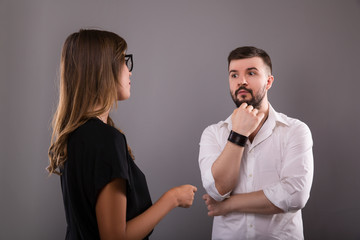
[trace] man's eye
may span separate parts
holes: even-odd
[[[249,75],[255,75],[255,72],[249,72]]]
[[[232,74],[231,77],[233,78],[237,78],[238,76],[238,74]]]

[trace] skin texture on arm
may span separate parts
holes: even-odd
[[[240,169],[241,159],[243,154],[244,148],[228,141],[223,151],[213,164],[211,170],[215,181],[215,185],[219,193],[223,195],[233,190],[237,183],[239,175]],[[235,109],[232,115],[232,129],[236,132],[247,137],[249,137],[251,133],[257,132],[261,125],[261,123],[264,117],[264,113],[260,113],[250,105],[243,103],[239,108]]]
[[[216,189],[218,190],[219,194],[223,195],[233,190],[234,187],[236,186],[240,170],[240,166],[243,153],[244,147],[237,146],[235,143],[227,142],[224,149],[220,155],[213,164],[211,169],[215,182]]]
[[[208,216],[216,216],[225,215],[232,212],[250,213],[267,215],[274,214],[283,213],[284,211],[276,206],[268,200],[263,191],[259,191],[248,193],[232,195],[231,197],[221,202],[218,202],[213,199],[207,194],[203,195],[203,199],[204,199],[208,209]]]
[[[152,229],[175,207],[184,207],[186,208],[191,206],[194,198],[194,194],[197,190],[196,187],[189,185],[185,185],[173,188],[166,192],[162,197],[143,213],[127,222],[126,221],[126,207],[127,203],[126,192],[126,182],[122,179],[115,179],[104,187],[100,193],[96,205],[96,213],[100,236],[102,240],[129,239],[142,239],[149,234]]]

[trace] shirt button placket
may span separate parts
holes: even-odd
[[[247,238],[250,239],[254,239],[255,237],[255,228],[254,221],[255,217],[254,214],[248,214],[247,221]]]
[[[248,165],[247,172],[247,191],[249,192],[253,192],[254,190],[254,179],[253,175],[255,163],[255,157],[254,152],[255,154],[254,148],[250,148],[250,149],[248,152],[248,157],[247,161]],[[247,238],[250,239],[254,239],[255,235],[255,228],[254,221],[255,217],[254,214],[247,214]]]
[[[254,149],[250,149],[248,153],[247,170],[247,176],[246,187],[248,192],[250,192],[254,191],[254,180],[253,175],[255,162],[254,153]]]

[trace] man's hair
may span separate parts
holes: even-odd
[[[269,68],[270,70],[270,74],[272,74],[272,65],[271,60],[269,56],[264,50],[251,46],[244,46],[235,49],[232,51],[230,53],[228,57],[228,68],[229,66],[231,61],[233,60],[250,58],[255,57],[260,57],[263,61]]]

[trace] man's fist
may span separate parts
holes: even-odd
[[[247,137],[256,130],[256,129],[265,115],[264,113],[260,113],[259,114],[258,109],[253,108],[253,106],[246,103],[242,103],[239,108],[235,109],[232,115],[232,130],[238,133]]]

